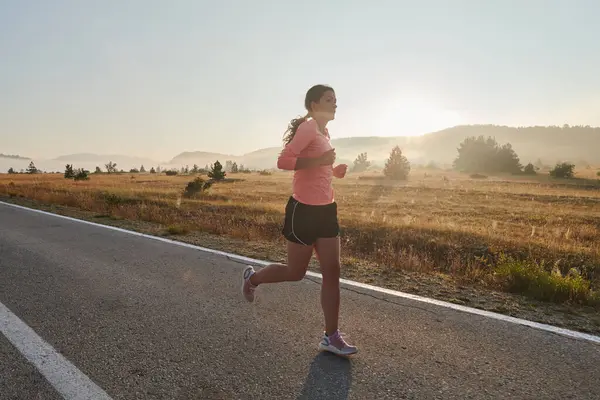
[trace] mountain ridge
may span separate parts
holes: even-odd
[[[456,150],[465,137],[474,136],[494,137],[500,144],[510,143],[517,153],[522,164],[533,163],[541,161],[548,165],[562,161],[570,161],[576,163],[600,163],[600,128],[588,126],[536,126],[516,127],[488,124],[473,124],[456,126],[414,137],[406,136],[383,137],[379,136],[345,137],[332,139],[332,145],[336,148],[337,162],[351,164],[360,153],[366,152],[370,161],[377,166],[382,166],[394,146],[399,145],[404,153],[411,162],[422,164],[433,162],[439,165],[450,165],[457,154]],[[277,157],[282,149],[282,146],[259,149],[239,155],[207,151],[185,151],[178,154],[170,160],[161,162],[147,158],[121,155],[105,155],[90,153],[71,154],[58,157],[53,161],[97,163],[102,167],[110,161],[116,162],[119,169],[139,168],[142,164],[147,168],[158,166],[165,168],[179,168],[187,165],[191,167],[195,164],[201,167],[212,164],[218,160],[224,165],[228,160],[253,169],[267,169],[276,168]]]
[[[332,139],[332,146],[336,148],[338,162],[352,163],[359,153],[366,152],[370,161],[379,166],[383,165],[393,147],[399,145],[406,156],[411,162],[425,164],[431,162],[450,165],[457,154],[456,150],[465,138],[472,136],[494,137],[500,144],[510,143],[519,156],[523,164],[532,163],[541,161],[548,164],[563,161],[569,161],[577,163],[600,163],[600,153],[596,149],[600,148],[600,128],[588,126],[572,126],[568,125],[558,126],[533,126],[513,127],[504,125],[482,124],[456,126],[418,136],[370,137],[349,137]],[[227,155],[218,153],[186,151],[175,156],[169,163],[176,164],[194,164],[203,165],[212,163],[218,159],[222,163],[227,159],[250,168],[275,168],[277,157],[282,147],[270,147],[239,155]]]

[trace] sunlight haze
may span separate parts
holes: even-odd
[[[332,138],[363,136],[416,136],[461,124],[542,125],[600,125],[600,53],[598,49],[600,3],[582,0],[476,1],[305,1],[136,1],[0,1],[0,153],[48,159],[71,153],[122,154],[164,161],[188,150],[240,154],[279,145],[289,120],[304,113],[303,98],[308,87],[319,82],[334,86],[339,106],[336,120],[329,125]]]

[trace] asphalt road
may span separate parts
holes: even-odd
[[[197,250],[0,205],[0,301],[114,399],[585,399],[600,398],[600,346],[518,325],[391,296],[343,290],[341,327],[361,352],[349,360],[317,352],[322,326],[318,284],[310,280],[261,287],[255,304],[246,303],[239,292],[239,279],[243,265]],[[51,399],[60,398],[27,360],[0,334],[0,399]]]
[[[0,399],[19,399],[42,400],[59,400],[62,398],[43,377],[11,344],[1,333],[0,336]]]

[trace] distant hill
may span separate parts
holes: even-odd
[[[271,147],[262,149],[241,155],[232,155],[217,153],[199,151],[193,152],[184,152],[174,157],[169,163],[171,165],[191,165],[196,164],[201,167],[211,164],[218,160],[223,164],[229,160],[253,169],[269,169],[276,168],[277,158],[283,147]],[[339,162],[352,163],[358,154],[366,149],[369,153],[369,159],[374,160],[378,160],[382,163],[385,161],[394,145],[408,142],[410,138],[399,137],[395,138],[363,137],[345,138],[332,140],[332,145],[336,148],[337,160]]]
[[[549,166],[559,161],[569,161],[579,165],[586,163],[600,165],[600,128],[585,126],[514,127],[491,125],[462,125],[416,137],[357,137],[334,139],[331,144],[336,148],[337,161],[352,164],[357,155],[363,152],[367,152],[369,160],[377,166],[383,166],[393,147],[399,145],[404,153],[412,163],[425,164],[432,162],[447,166],[451,165],[457,154],[457,147],[468,136],[494,137],[500,144],[510,142],[520,158],[522,164],[541,162]],[[230,160],[251,169],[270,169],[276,167],[277,157],[283,147],[270,147],[240,155],[227,154],[205,151],[186,151],[165,162],[159,162],[151,159],[121,155],[75,154],[61,156],[53,160],[62,169],[67,162],[93,170],[96,165],[104,169],[104,165],[110,161],[117,163],[117,168],[127,170],[145,165],[146,169],[159,165],[163,168],[179,168],[196,164],[201,167],[212,164],[217,160],[224,164]]]
[[[22,157],[18,155],[8,155],[0,153],[0,158],[12,159],[19,160],[31,160],[30,158]]]
[[[600,128],[587,126],[551,126],[515,127],[488,125],[470,125],[468,126],[458,126],[422,136],[415,144],[422,158],[442,162],[451,162],[456,156],[456,149],[461,141],[468,136],[492,136],[501,144],[510,143],[519,156],[522,163],[535,162],[539,159],[546,164],[553,164],[559,161],[570,161],[578,164],[589,163],[596,164],[600,163]]]
[[[200,167],[204,167],[213,163],[218,159],[223,165],[228,160],[239,162],[240,157],[239,156],[210,152],[197,151],[193,152],[185,152],[181,153],[168,162],[169,165],[174,165],[183,166],[187,165],[191,167],[195,164]]]
[[[168,162],[170,165],[183,166],[188,165],[190,167],[195,164],[201,167],[212,164],[217,160],[224,165],[229,160],[249,168],[260,169],[269,169],[276,166],[276,159],[280,148],[267,148],[242,155],[232,155],[217,153],[199,151],[193,152],[185,152],[178,155]]]
[[[334,139],[331,144],[336,148],[338,161],[351,164],[358,154],[366,151],[370,160],[377,165],[383,165],[393,147],[399,145],[411,162],[425,164],[431,162],[448,165],[452,163],[457,154],[457,147],[466,137],[483,135],[494,137],[500,144],[511,143],[520,158],[522,164],[535,163],[539,160],[548,165],[552,165],[559,161],[569,161],[579,164],[600,164],[600,128],[585,126],[514,127],[490,125],[462,125],[416,137],[358,137]],[[241,155],[230,155],[206,152],[185,152],[174,157],[168,164],[181,165],[191,165],[196,164],[202,167],[217,160],[224,164],[229,159],[250,168],[274,168],[281,147],[272,147]]]

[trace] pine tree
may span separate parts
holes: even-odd
[[[39,172],[39,171],[36,167],[33,161],[31,161],[27,169],[27,173],[30,174],[35,174]]]
[[[73,165],[69,164],[67,164],[65,169],[64,176],[65,179],[73,179],[75,176],[75,171],[74,173]]]
[[[354,162],[353,171],[356,172],[363,172],[367,170],[370,166],[371,164],[369,160],[368,162],[367,153],[365,152],[358,155]]]
[[[226,175],[226,171],[223,171],[223,167],[221,163],[217,160],[211,168],[211,169],[208,174],[209,178],[215,181],[219,181],[224,179]]]
[[[402,152],[399,146],[395,146],[392,151],[388,160],[386,161],[384,169],[384,175],[389,178],[395,180],[403,180],[407,179],[411,169],[410,163],[405,156],[403,156]]]

